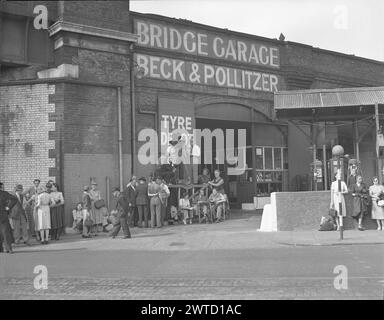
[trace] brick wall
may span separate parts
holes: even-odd
[[[48,84],[35,84],[31,85],[0,86],[0,116],[1,122],[0,144],[2,144],[0,151],[0,179],[4,184],[6,190],[13,190],[14,186],[19,183],[27,187],[31,185],[34,178],[38,178],[45,182],[50,179],[55,180],[56,178],[52,173],[52,169],[56,167],[55,158],[50,157],[51,150],[55,150],[55,141],[49,139],[50,132],[55,130],[55,122],[49,120],[49,114],[55,112],[55,104],[50,102],[50,95],[55,94],[55,86]]]

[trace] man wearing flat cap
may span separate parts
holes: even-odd
[[[113,228],[110,235],[113,237],[111,238],[116,238],[121,228],[123,229],[124,239],[126,239],[131,238],[130,229],[129,231],[128,221],[127,221],[131,213],[127,210],[129,206],[126,199],[121,192],[119,188],[114,188],[112,193],[115,198],[117,199],[116,208],[117,213]]]
[[[14,231],[14,236],[15,244],[19,244],[21,237],[25,244],[30,245],[30,241],[28,231],[28,222],[25,210],[26,203],[25,198],[23,194],[23,186],[19,184],[20,185],[16,185],[14,195],[17,199],[17,203],[13,207],[10,212],[10,216],[12,220],[12,223]]]

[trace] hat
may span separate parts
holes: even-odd
[[[117,191],[120,192],[120,188],[116,187],[112,190],[112,193],[117,192]]]
[[[141,177],[137,180],[142,181],[146,181],[146,178],[145,177]]]
[[[23,186],[21,184],[17,184],[19,185],[16,185],[15,191],[23,191]]]
[[[87,185],[83,187],[84,192],[85,191],[89,191],[89,186]]]

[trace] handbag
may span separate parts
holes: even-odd
[[[96,209],[100,209],[105,206],[105,203],[103,199],[101,199],[96,201],[95,200],[94,205]]]
[[[380,207],[384,207],[384,200],[378,200],[377,203],[378,206]]]
[[[84,221],[84,226],[89,227],[93,226],[93,222],[90,217],[87,217]]]

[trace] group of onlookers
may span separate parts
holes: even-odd
[[[54,240],[58,240],[63,232],[65,232],[64,213],[64,197],[57,184],[53,181],[48,181],[44,187],[39,179],[35,179],[32,186],[25,190],[21,184],[17,184],[12,193],[5,192],[2,183],[0,183],[0,190],[4,201],[0,205],[0,223],[1,227],[0,238],[0,250],[3,251],[3,241],[7,251],[12,253],[12,243],[18,244],[22,242],[30,246],[33,237],[42,244],[48,244],[49,239]]]
[[[331,208],[333,208],[337,214],[335,218],[338,231],[340,228],[339,207],[341,203],[341,216],[346,217],[346,207],[344,195],[348,193],[351,193],[353,201],[353,209],[352,216],[357,222],[358,226],[358,230],[362,231],[364,230],[363,223],[363,219],[371,209],[371,218],[377,222],[377,230],[384,231],[384,186],[380,184],[377,177],[372,178],[373,184],[368,188],[365,184],[361,175],[353,175],[349,177],[348,185],[343,181],[338,182],[341,178],[339,171],[336,175],[336,180],[332,182],[331,189]]]

